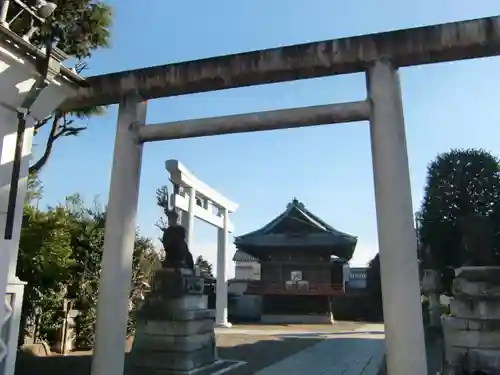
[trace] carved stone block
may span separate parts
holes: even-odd
[[[467,319],[500,319],[500,300],[477,300],[470,298],[457,298],[455,297],[450,300],[450,306],[451,314],[454,316]]]
[[[208,296],[204,295],[183,295],[185,296],[168,299],[159,299],[151,298],[144,303],[141,309],[137,314],[138,319],[153,320],[174,320],[174,317],[184,313],[184,312],[196,310],[203,310],[207,309],[208,303]]]
[[[200,334],[186,335],[151,335],[143,334],[137,337],[137,338],[134,342],[134,350],[139,351],[146,350],[144,351],[180,352],[187,353],[199,350],[209,345],[212,345],[215,341],[215,335],[213,331]]]
[[[443,316],[442,321],[445,346],[445,366],[444,375],[460,375],[465,372],[472,373],[479,370],[489,374],[500,374],[500,267],[484,266],[486,267],[463,267],[457,270],[453,286],[454,296],[451,301],[450,307],[452,316]]]
[[[203,294],[204,282],[203,277],[193,275],[192,270],[180,269],[173,269],[166,268],[157,271],[154,277],[151,294],[163,298],[170,298],[183,296],[186,294],[196,294],[200,295]]]
[[[203,278],[192,274],[192,270],[161,269],[155,276],[152,290],[137,313],[136,328],[136,333],[131,352],[127,359],[126,370],[126,375],[190,374],[195,372],[201,367],[215,363],[217,358],[214,328],[215,311],[207,309],[208,303],[208,297],[202,294],[203,290]]]
[[[214,318],[212,316],[207,318],[195,319],[181,321],[177,320],[164,321],[152,320],[141,322],[141,326],[142,332],[146,335],[166,335],[181,336],[201,334],[214,331]]]

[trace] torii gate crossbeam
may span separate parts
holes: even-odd
[[[138,95],[144,100],[248,86],[289,81],[335,75],[365,72],[373,62],[381,58],[390,59],[396,67],[404,67],[468,59],[496,56],[500,54],[500,14],[492,17],[371,34],[282,47],[157,66],[95,76],[87,78],[88,88],[81,89],[78,97],[67,100],[61,108],[67,110],[119,103],[127,95]]]

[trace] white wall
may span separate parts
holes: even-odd
[[[4,235],[6,225],[11,179],[14,162],[17,139],[18,124],[17,109],[26,105],[25,101],[40,76],[36,69],[36,63],[33,57],[18,49],[19,44],[1,42],[0,49],[0,184],[0,295],[2,299],[2,306],[0,310],[0,332],[8,332],[0,336],[0,375],[14,375],[19,326],[24,284],[18,280],[15,274],[23,213],[23,207],[26,193],[28,170],[30,164],[33,132],[33,126],[36,120],[41,120],[56,108],[66,98],[76,93],[77,86],[60,76],[51,82],[40,92],[36,99],[31,105],[29,115],[26,119],[26,128],[24,136],[14,219],[12,238],[6,240]]]
[[[235,261],[235,279],[240,280],[260,280],[260,264],[257,262],[245,262]]]

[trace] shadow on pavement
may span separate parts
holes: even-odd
[[[318,343],[327,340],[332,340],[333,348],[337,348],[331,352],[321,354],[332,357],[332,359],[342,361],[348,353],[344,352],[350,348],[357,347],[358,343],[372,340],[367,338],[341,337],[327,339],[319,337],[294,337],[272,336],[240,335],[232,334],[230,335],[218,335],[217,340],[218,355],[222,359],[247,362],[244,364],[224,374],[227,375],[252,375],[262,369],[281,361]],[[36,357],[19,352],[15,375],[47,374],[54,375],[90,375],[91,357],[90,353],[74,354],[66,356]],[[314,373],[315,366],[312,360],[308,365],[308,373]],[[196,375],[208,375],[215,370],[201,371]]]
[[[316,343],[322,341],[320,338],[288,338],[230,335],[222,335],[217,338],[218,355],[222,359],[243,361],[248,363],[226,374],[231,375],[250,375],[263,368],[303,350]],[[49,374],[54,375],[90,375],[91,353],[75,353],[65,356],[38,357],[19,352],[17,358],[15,375]],[[205,375],[203,372],[198,374]]]

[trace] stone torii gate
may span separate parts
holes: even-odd
[[[234,203],[195,177],[186,167],[176,160],[167,160],[165,165],[174,186],[174,191],[171,197],[172,206],[181,211],[181,223],[187,232],[187,245],[192,251],[194,226],[194,219],[198,218],[218,229],[217,237],[216,294],[216,325],[220,327],[232,327],[227,318],[228,314],[227,305],[227,286],[226,263],[228,248],[228,234],[233,232],[233,225],[229,218],[229,214],[235,212],[238,206]]]
[[[426,375],[427,371],[417,258],[404,121],[398,68],[409,66],[500,55],[500,16],[488,18],[297,45],[109,74],[87,78],[90,87],[80,90],[80,95],[62,105],[65,110],[120,103],[108,208],[98,310],[96,344],[92,370],[92,375],[118,375],[123,373],[124,345],[142,151],[144,142],[357,121],[369,121],[373,166],[385,324],[388,375]],[[150,125],[146,125],[146,100],[150,99],[254,85],[366,71],[368,98],[354,102]],[[106,300],[116,301],[111,306]]]

